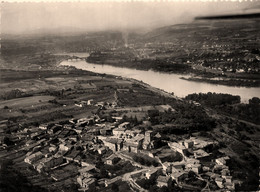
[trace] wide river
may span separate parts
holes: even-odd
[[[200,82],[194,82],[181,79],[179,77],[189,77],[185,75],[170,74],[159,72],[139,70],[127,68],[120,67],[116,67],[109,65],[105,65],[95,64],[89,63],[83,60],[79,61],[65,61],[61,62],[61,65],[67,65],[74,66],[79,69],[90,71],[98,73],[103,73],[135,79],[141,81],[150,85],[154,87],[159,88],[171,93],[174,92],[174,95],[180,97],[184,97],[189,94],[194,93],[205,93],[209,92],[222,93],[226,93],[234,95],[239,95],[241,98],[241,102],[247,103],[250,98],[255,97],[259,97],[260,92],[260,88],[254,88],[238,87],[219,85]]]

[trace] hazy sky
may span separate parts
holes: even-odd
[[[194,16],[241,12],[244,8],[251,8],[260,5],[256,1],[252,2],[211,2],[207,1],[208,2],[153,2],[125,2],[103,3],[99,2],[93,3],[89,2],[75,3],[2,3],[1,17],[1,29],[3,33],[17,33],[30,32],[36,30],[42,29],[73,28],[83,29],[87,31],[91,31],[111,29],[121,29],[119,30],[142,28],[151,28],[168,25],[192,21]]]

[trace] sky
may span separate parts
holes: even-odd
[[[57,3],[52,2],[46,3],[8,3],[6,2],[1,4],[1,32],[9,34],[18,34],[29,33],[37,31],[51,30],[55,30],[63,28],[74,30],[92,31],[111,30],[124,30],[147,29],[182,23],[191,22],[195,16],[215,15],[220,14],[244,12],[248,12],[254,7],[259,7],[259,3],[257,1],[249,2],[251,1],[235,2],[229,1],[225,2],[203,1],[182,1],[178,2],[79,2],[67,3],[63,2]]]

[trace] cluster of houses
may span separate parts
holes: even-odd
[[[90,165],[86,166],[78,170],[79,174],[78,178],[77,176],[77,181],[81,187],[80,191],[86,191],[90,189],[90,188],[95,186],[96,184],[96,178],[95,180],[93,173],[92,175],[92,171],[95,171],[96,167],[93,165]]]
[[[216,180],[215,181],[219,188],[224,189],[222,188],[226,188],[230,190],[234,190],[235,188],[232,176],[230,175],[230,171],[228,165],[227,167],[226,163],[230,158],[227,156],[223,157],[222,157],[215,160],[216,162],[216,166],[215,164],[214,169],[218,171],[221,174],[215,173],[212,175],[210,176],[212,177]]]
[[[168,176],[169,176],[181,185],[179,182],[181,177],[186,174],[190,171],[192,171],[198,175],[204,174],[210,177],[210,179],[214,180],[217,185],[220,189],[234,190],[234,183],[230,174],[229,168],[226,164],[230,157],[226,156],[215,159],[215,164],[213,169],[207,166],[203,166],[202,162],[207,161],[212,162],[213,160],[210,153],[208,153],[203,149],[207,146],[217,144],[217,142],[204,140],[199,138],[194,137],[190,137],[190,139],[185,140],[178,142],[169,142],[168,144],[170,148],[180,153],[183,157],[183,161],[179,162],[168,163],[168,162],[162,164],[164,170]]]
[[[153,142],[152,138],[154,134],[153,133],[152,131],[147,131],[143,134],[139,129],[132,129],[130,130],[126,128],[129,127],[130,123],[126,122],[119,125],[118,128],[114,128],[112,131],[113,135],[108,137],[100,136],[98,136],[99,139],[103,141],[104,145],[110,149],[114,152],[119,151],[123,151],[125,150],[129,152],[133,152],[137,153],[144,149],[146,150],[147,149],[152,148]]]
[[[106,122],[97,115],[92,115],[91,117],[78,119],[71,119],[67,122],[63,124],[42,124],[37,127],[33,127],[27,128],[22,131],[29,139],[25,142],[24,149],[29,152],[26,155],[25,162],[32,165],[39,173],[50,171],[66,165],[72,162],[78,164],[79,169],[77,173],[77,183],[81,186],[80,191],[86,191],[102,181],[96,179],[95,174],[100,171],[88,158],[83,155],[91,151],[102,156],[105,154],[111,154],[103,160],[106,165],[115,165],[121,159],[116,153],[125,151],[134,153],[147,155],[154,159],[159,163],[160,167],[150,167],[148,171],[144,173],[147,180],[157,174],[157,187],[167,186],[169,182],[173,180],[181,186],[183,183],[183,178],[191,171],[195,173],[199,178],[201,174],[205,174],[215,181],[218,187],[222,189],[234,189],[234,184],[227,165],[228,157],[220,157],[215,160],[214,168],[211,172],[209,167],[203,165],[202,161],[206,159],[212,160],[211,154],[204,150],[206,146],[217,144],[216,142],[204,138],[194,137],[176,142],[166,141],[167,149],[169,153],[177,152],[181,155],[182,159],[181,161],[168,162],[166,153],[158,155],[154,150],[155,142],[161,139],[160,134],[150,130],[142,131],[136,127],[132,128],[129,122],[118,123],[123,117],[113,117],[116,122],[112,123]],[[106,185],[116,182],[119,177],[108,180],[102,182]],[[55,175],[51,175],[55,181],[59,181],[61,177]],[[69,173],[64,173],[64,175],[69,175]],[[92,104],[91,101],[86,103]],[[164,158],[166,161],[162,160]]]

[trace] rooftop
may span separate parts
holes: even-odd
[[[170,177],[166,176],[160,176],[157,178],[157,182],[161,182],[166,183],[169,181]]]
[[[77,170],[81,173],[84,173],[92,170],[96,168],[95,165],[88,165],[90,166],[82,167],[84,168]]]

